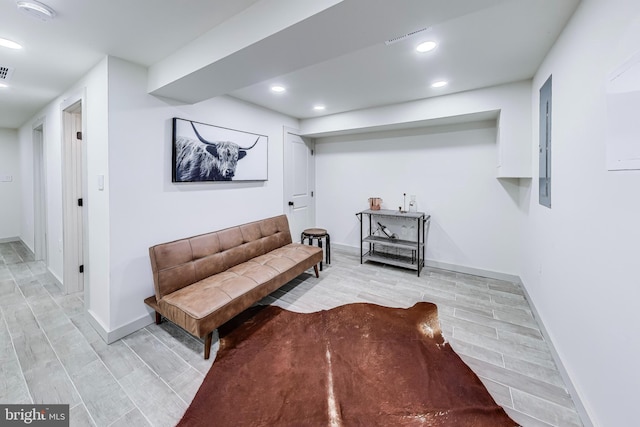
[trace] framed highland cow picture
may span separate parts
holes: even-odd
[[[268,177],[268,136],[220,127],[179,118],[173,118],[172,156],[172,182],[248,181],[266,181]]]

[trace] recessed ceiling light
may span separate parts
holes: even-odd
[[[28,1],[18,1],[16,4],[19,10],[25,13],[30,16],[43,21],[47,21],[53,19],[56,15],[55,11],[46,5],[37,1],[30,0]]]
[[[12,49],[22,49],[22,46],[19,44],[13,41],[7,39],[1,38],[0,39],[0,46],[1,46]]]
[[[417,51],[421,53],[428,52],[432,50],[437,46],[436,42],[432,41],[427,41],[419,44],[416,48]]]
[[[272,86],[271,87],[271,91],[277,93],[282,93],[286,91],[286,89],[284,86],[280,85],[274,85]]]
[[[316,111],[323,111],[327,108],[323,105],[316,105],[312,108]]]
[[[431,84],[433,85],[430,85],[434,88],[440,88],[445,86],[449,83],[446,81],[437,81]]]

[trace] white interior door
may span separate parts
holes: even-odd
[[[284,200],[285,206],[284,210],[288,217],[293,241],[299,240],[301,232],[305,229],[315,226],[315,201],[314,197],[315,179],[315,164],[313,154],[314,147],[313,142],[296,134],[291,130],[285,129],[284,134]]]
[[[67,293],[79,292],[84,290],[84,275],[83,250],[84,246],[83,207],[84,203],[83,194],[83,157],[82,134],[82,106],[79,102],[64,110],[63,114],[64,120],[63,173],[64,187],[63,232],[64,270],[63,275],[64,285]]]
[[[41,260],[47,263],[47,244],[46,221],[46,192],[45,181],[43,127],[41,124],[33,129],[34,187],[34,254],[36,260]]]

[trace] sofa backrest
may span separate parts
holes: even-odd
[[[156,299],[160,300],[163,296],[210,276],[221,272],[257,256],[262,255],[292,242],[288,221],[286,215],[282,215],[192,237],[153,246],[149,250],[153,274]]]

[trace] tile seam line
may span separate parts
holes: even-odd
[[[190,404],[190,402],[186,402],[167,381],[163,378],[152,368],[142,358],[126,341],[122,340],[123,344],[125,344],[143,363],[152,372],[188,407]],[[157,341],[166,348],[183,362],[187,365],[187,369],[180,373],[180,375],[186,373],[189,369],[193,369],[200,372],[185,360],[179,355],[171,348],[164,343],[145,327],[143,330],[150,335],[153,339]]]
[[[16,282],[16,286],[24,299],[40,330],[41,331],[59,363],[81,402],[86,408],[86,404],[75,383],[70,376],[68,371],[60,359],[58,353],[53,346],[51,341],[48,335],[43,328],[40,321],[33,310],[33,308],[27,299],[14,277],[14,281]],[[38,283],[44,290],[51,299],[63,312],[68,320],[68,317],[64,311],[55,300],[46,288],[39,282]],[[98,425],[88,409],[87,409],[87,413],[94,425]]]
[[[47,288],[43,286],[44,289],[57,306],[62,310],[66,317],[73,326],[82,336],[87,342],[87,343],[96,357],[111,376],[134,406],[136,408],[144,415],[140,409],[122,386],[105,363],[82,332],[71,320],[71,316],[67,314]],[[78,395],[80,396],[83,407],[84,406],[87,413],[96,427],[98,425],[92,415],[78,390]],[[81,314],[83,317],[87,315],[84,304],[84,300],[81,300],[83,309]],[[109,424],[109,426],[113,425],[114,423],[123,418],[126,414],[123,415]],[[75,382],[70,379],[75,389]],[[56,350],[52,347],[53,351],[57,354]],[[43,331],[48,340],[47,334]],[[64,294],[66,297],[68,294]]]
[[[3,322],[6,328],[10,338],[12,348],[17,362],[20,369],[20,375],[22,379],[32,404],[35,404],[33,396],[24,375],[24,370],[21,363],[14,345],[14,340],[6,320],[6,315],[4,309],[0,309],[3,315]],[[16,283],[15,285],[17,288],[18,286]],[[14,282],[15,284],[15,279]]]

